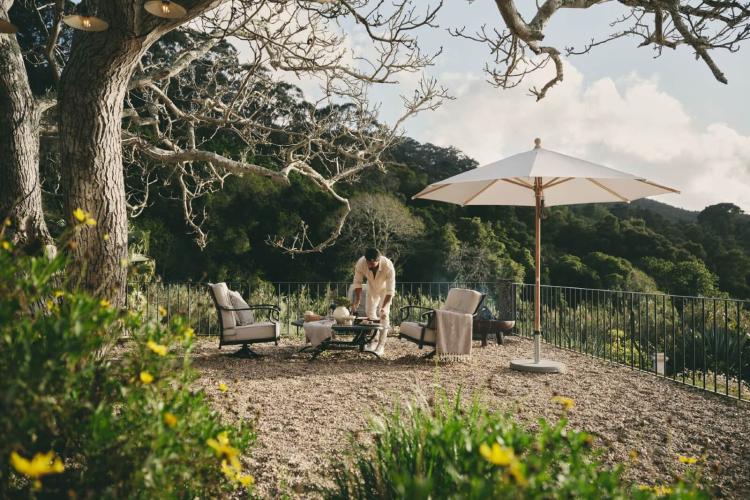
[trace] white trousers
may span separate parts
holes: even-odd
[[[384,309],[385,316],[382,319],[379,314],[382,303],[386,295],[385,293],[379,294],[372,293],[372,289],[368,289],[368,293],[366,299],[366,311],[368,318],[379,318],[383,327],[376,336],[372,343],[377,342],[377,348],[384,348],[390,327],[390,313],[391,301],[386,305]]]

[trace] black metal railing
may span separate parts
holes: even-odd
[[[143,317],[154,319],[164,314],[168,318],[174,315],[182,315],[199,335],[215,335],[219,334],[216,312],[205,283],[177,282],[173,283],[129,283],[127,294],[127,308],[140,313]],[[351,282],[287,282],[265,283],[256,287],[247,282],[234,281],[226,283],[229,288],[237,291],[251,303],[276,304],[281,310],[282,335],[296,335],[298,330],[290,322],[302,317],[305,311],[310,310],[320,313],[326,313],[336,297],[346,296]],[[392,305],[392,315],[402,306],[410,304],[438,307],[444,300],[450,288],[458,286],[475,289],[489,294],[484,303],[496,309],[492,291],[497,287],[497,283],[476,282],[466,283],[444,282],[397,282],[397,292]]]
[[[750,301],[728,299],[550,286],[541,287],[541,309],[543,340],[552,345],[656,374],[687,385],[738,399],[750,400]],[[392,314],[407,303],[437,308],[443,302],[450,288],[458,286],[475,289],[487,294],[485,303],[494,313],[506,309],[516,321],[516,334],[530,337],[533,332],[533,284],[476,282],[466,283],[438,282],[402,282],[397,284],[397,293],[393,300]],[[183,316],[199,335],[218,335],[217,315],[205,283],[131,284],[128,288],[128,307],[150,318],[178,314]],[[302,334],[290,323],[309,310],[324,314],[337,297],[346,295],[350,282],[283,282],[253,286],[245,282],[227,282],[229,288],[239,291],[250,303],[271,303],[281,308],[282,335],[298,336]],[[511,298],[509,302],[505,289],[509,287]]]
[[[543,340],[550,344],[648,372],[708,391],[746,400],[750,398],[750,301],[728,299],[550,286],[541,286],[541,309]],[[517,329],[521,335],[531,336],[533,327],[533,284],[516,284],[519,303]]]

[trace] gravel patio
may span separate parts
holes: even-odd
[[[515,414],[518,420],[533,426],[538,418],[557,419],[560,408],[549,400],[556,394],[574,398],[575,408],[570,412],[571,427],[593,433],[607,463],[630,463],[627,476],[637,483],[657,484],[668,480],[688,467],[678,462],[678,455],[707,456],[706,476],[715,483],[717,497],[750,498],[750,405],[698,391],[655,376],[571,352],[545,347],[545,357],[566,363],[565,374],[549,375],[514,372],[508,368],[510,358],[530,356],[531,341],[510,336],[502,346],[492,343],[483,349],[475,341],[471,363],[440,364],[420,359],[416,345],[390,337],[383,360],[350,352],[324,353],[316,362],[309,362],[308,354],[295,354],[302,343],[284,338],[279,346],[265,345],[255,348],[266,356],[255,361],[224,356],[235,348],[219,350],[216,338],[201,338],[194,352],[194,364],[201,374],[196,384],[205,390],[217,409],[229,420],[257,418],[258,439],[249,465],[256,479],[258,495],[269,499],[286,493],[296,498],[317,498],[316,486],[327,484],[326,472],[332,457],[347,446],[352,432],[365,430],[369,418],[392,406],[394,402],[429,398],[436,383],[452,394],[460,388],[467,399],[476,393],[491,408]],[[218,389],[220,381],[230,387],[226,393]],[[633,450],[639,455],[635,461],[629,459]]]

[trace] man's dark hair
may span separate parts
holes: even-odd
[[[378,249],[370,247],[366,249],[364,253],[364,258],[365,256],[366,260],[371,261],[375,260],[380,257],[380,253]]]

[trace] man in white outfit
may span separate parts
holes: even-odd
[[[390,312],[391,300],[395,293],[395,269],[391,260],[381,254],[377,249],[367,248],[364,254],[357,262],[355,266],[353,285],[354,289],[354,300],[352,304],[352,310],[357,310],[361,296],[363,280],[366,278],[368,284],[366,298],[366,311],[368,318],[378,318],[383,327],[377,338],[377,346],[374,350],[370,344],[367,350],[371,350],[379,356],[383,354],[388,332],[390,325]]]

